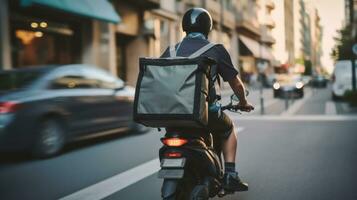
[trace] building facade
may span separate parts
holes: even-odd
[[[140,57],[158,57],[170,45],[179,42],[185,35],[181,27],[181,19],[186,10],[193,7],[203,7],[211,13],[214,22],[212,31],[208,38],[213,42],[223,44],[230,53],[234,65],[241,71],[241,75],[250,75],[258,73],[259,66],[269,67],[274,65],[274,57],[272,53],[272,46],[276,41],[271,34],[276,22],[270,17],[276,5],[270,0],[134,0],[123,0],[99,1],[93,1],[79,0],[75,1],[67,0],[60,8],[53,5],[53,1],[39,0],[0,0],[0,38],[2,42],[0,46],[0,55],[1,69],[8,69],[38,65],[81,63],[95,65],[107,70],[121,78],[130,85],[135,86],[139,70],[138,63]],[[86,15],[77,11],[82,9],[87,9]],[[96,5],[86,5],[86,2],[93,3]]]
[[[294,17],[295,8],[294,10],[294,1],[278,0],[274,0],[276,8],[272,14],[273,19],[276,21],[276,26],[272,33],[274,38],[277,38],[276,42],[273,47],[273,51],[276,58],[281,64],[279,67],[284,71],[294,66],[295,64],[295,34],[296,28],[294,22],[295,18]]]
[[[86,63],[100,66],[107,69],[112,72],[115,72],[115,68],[110,61],[115,57],[110,53],[114,43],[110,36],[113,33],[112,24],[120,22],[120,18],[115,11],[110,3],[106,1],[98,2],[94,2],[84,1],[80,4],[69,1],[61,6],[50,1],[38,0],[17,0],[13,1],[5,0],[0,0],[1,7],[0,32],[1,45],[0,52],[0,69],[8,69],[33,66],[55,64]],[[99,9],[93,11],[94,3]]]
[[[319,14],[316,8],[312,8],[310,12],[311,20],[311,55],[312,73],[314,74],[318,73],[318,74],[322,72],[321,60],[322,54],[322,28]]]
[[[280,62],[278,62],[273,54],[273,46],[276,42],[276,40],[273,36],[272,33],[276,26],[276,21],[273,17],[272,14],[274,11],[276,6],[273,0],[261,0],[259,1],[260,5],[259,14],[259,19],[261,31],[261,44],[266,50],[270,55],[269,62],[267,63],[267,67],[264,71],[268,74],[274,73],[274,67],[280,66]]]

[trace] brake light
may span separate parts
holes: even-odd
[[[178,158],[182,157],[182,153],[178,152],[168,152],[170,153],[165,153],[165,157],[174,158]]]
[[[168,146],[171,146],[176,147],[181,146],[187,143],[188,141],[186,139],[178,138],[163,138],[162,141],[162,143]]]
[[[331,78],[333,83],[334,81],[335,83],[336,78],[335,74],[333,74]]]
[[[14,102],[3,102],[1,103],[0,104],[0,114],[12,113],[14,112],[18,109],[19,105],[18,103]]]

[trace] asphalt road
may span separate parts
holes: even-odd
[[[331,103],[328,89],[307,92],[307,98],[290,102],[289,109],[285,110],[285,102],[281,100],[273,100],[270,90],[264,90],[265,104],[267,102],[266,115],[263,119],[259,114],[259,109],[254,113],[246,115],[232,114],[236,124],[239,128],[239,150],[237,164],[241,178],[250,183],[250,188],[248,192],[227,196],[222,199],[261,200],[292,200],[296,199],[313,200],[320,199],[327,200],[331,199],[356,200],[357,158],[357,117],[349,111],[343,103]],[[36,200],[59,199],[65,197],[72,198],[74,193],[79,195],[80,199],[109,199],[131,200],[144,199],[152,200],[160,199],[160,189],[162,181],[155,176],[158,165],[155,160],[158,156],[158,150],[161,145],[159,139],[163,134],[155,130],[145,134],[119,134],[114,136],[72,144],[68,146],[62,155],[48,160],[33,160],[23,155],[7,154],[0,155],[0,199],[32,199]],[[249,97],[254,104],[259,103],[259,91],[252,91]]]

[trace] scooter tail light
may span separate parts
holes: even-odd
[[[171,158],[178,158],[182,157],[182,153],[180,152],[170,152],[163,154],[166,156],[164,157]]]
[[[18,102],[13,102],[9,101],[11,102],[0,102],[0,114],[12,113],[18,110],[20,104],[16,103]]]
[[[163,138],[162,141],[162,143],[166,145],[167,146],[169,146],[176,147],[185,145],[188,141],[187,139],[179,138]]]

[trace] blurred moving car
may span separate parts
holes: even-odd
[[[132,106],[135,90],[131,87],[125,85],[123,81],[98,68],[86,65],[78,64],[74,65],[35,67],[0,72],[0,150],[5,151],[26,150],[31,151],[34,156],[39,157],[48,157],[57,154],[67,142],[72,140],[93,137],[98,135],[104,135],[112,133],[116,133],[120,130],[131,128],[141,129],[142,127],[132,122]]]
[[[302,81],[301,77],[296,75],[278,75],[276,81],[273,85],[273,90],[274,98],[280,98],[278,97],[285,98],[302,98],[304,95],[304,84]]]
[[[311,80],[311,86],[317,88],[323,88],[327,87],[328,80],[322,75],[314,75]]]
[[[310,75],[302,75],[301,77],[302,81],[305,86],[309,85],[311,83],[311,79],[312,79]]]
[[[332,99],[335,100],[341,99],[345,93],[347,91],[352,89],[352,64],[350,60],[341,60],[336,62],[334,70],[332,76],[332,80],[333,84],[332,85]],[[357,75],[357,69],[356,71],[356,77]],[[356,67],[357,65],[357,60],[356,62]]]

